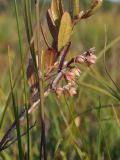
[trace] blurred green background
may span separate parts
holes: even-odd
[[[67,104],[62,96],[60,100],[55,99],[53,95],[49,96],[46,101],[46,121],[47,139],[48,159],[73,160],[77,160],[82,159],[79,154],[83,157],[88,157],[85,159],[97,160],[99,141],[100,139],[100,150],[101,160],[109,160],[109,153],[112,160],[120,160],[120,111],[119,107],[120,101],[120,79],[120,3],[115,3],[105,0],[103,0],[103,4],[100,10],[94,15],[86,20],[83,20],[75,29],[75,33],[72,37],[72,45],[71,54],[78,54],[92,47],[96,47],[96,55],[99,57],[97,63],[93,66],[92,70],[87,69],[87,67],[81,67],[82,73],[79,81],[78,92],[74,98],[67,97]],[[13,2],[10,0],[0,0],[0,117],[1,117],[10,91],[9,76],[8,72],[9,68],[8,63],[8,45],[10,48],[10,52],[12,64],[12,72],[15,77],[18,70],[20,61],[17,31],[15,15]],[[34,157],[33,160],[38,160],[38,146],[39,144],[37,128],[31,131],[31,155]],[[2,137],[9,125],[14,119],[12,113],[11,103],[10,103],[6,112],[3,124],[0,130],[0,137]],[[0,154],[0,159],[10,160],[14,159],[18,159],[18,152],[15,143],[10,148]],[[22,37],[25,51],[27,42],[22,14],[21,2],[18,0],[19,12],[20,10],[21,29]],[[47,0],[43,2],[41,2],[41,19],[44,25],[46,26],[45,14],[50,4]],[[22,85],[22,81],[19,77],[16,87],[20,107],[23,103],[22,96],[23,90]],[[73,135],[77,139],[79,147],[81,144],[82,139],[85,145],[79,150],[71,141]],[[90,0],[80,0],[81,8],[86,8],[90,5]],[[47,26],[44,29],[50,42],[51,40]],[[104,52],[105,42],[107,43],[106,55],[105,64],[104,61]],[[107,70],[112,78],[111,80],[105,69],[105,65],[107,66]],[[101,122],[99,125],[99,112],[101,112]],[[71,121],[75,119],[75,127]],[[100,111],[99,106],[105,107]],[[22,142],[26,145],[24,137]],[[69,133],[69,126],[72,132]],[[35,21],[33,16],[33,26]],[[112,80],[118,87],[117,89]],[[100,125],[102,126],[102,130],[100,130]],[[105,40],[105,36],[107,38],[107,42]],[[78,152],[82,150],[82,154]],[[34,7],[32,9],[34,13]],[[68,124],[64,122],[68,121]]]

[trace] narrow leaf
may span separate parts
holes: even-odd
[[[62,17],[61,21],[60,26],[58,37],[58,51],[60,51],[66,44],[69,40],[72,32],[72,23],[70,14],[67,12],[65,12]]]
[[[57,38],[57,34],[58,34],[57,30],[57,26],[56,28],[52,15],[50,8],[49,10],[48,8],[47,15],[47,21],[50,32],[54,40],[58,39]]]
[[[63,13],[63,9],[61,0],[52,0],[51,7],[51,11],[53,19],[56,25],[57,26],[58,26]]]
[[[51,5],[51,10],[54,21],[57,21],[55,20],[59,19],[59,12],[58,3],[57,2],[59,1],[55,0],[52,0]]]
[[[23,159],[23,155],[22,144],[21,138],[20,134],[21,136],[20,126],[18,112],[18,105],[16,105],[16,100],[15,99],[13,87],[12,72],[10,58],[10,52],[8,47],[8,56],[9,70],[10,84],[11,90],[11,94],[13,106],[14,114],[15,121],[17,134],[18,145],[19,159],[22,160]]]
[[[58,0],[59,10],[59,14],[61,18],[64,12],[62,1],[63,0]]]

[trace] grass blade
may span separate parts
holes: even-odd
[[[30,147],[29,141],[30,137],[29,139],[29,123],[28,108],[27,96],[26,85],[25,75],[24,64],[23,51],[22,47],[22,43],[20,31],[19,17],[18,13],[18,9],[16,0],[14,0],[14,4],[16,17],[17,27],[18,33],[19,43],[20,55],[21,59],[22,73],[24,85],[24,100],[26,112],[27,122],[27,159],[29,160],[30,154],[30,148],[29,145]]]
[[[31,4],[30,0],[23,0],[24,15],[25,24],[26,30],[28,41],[30,48],[32,59],[33,57],[34,64],[37,71],[37,67],[36,58],[34,45],[33,43],[30,47],[30,45],[32,37],[33,37],[32,21],[31,18]]]
[[[23,160],[23,156],[22,145],[21,139],[20,126],[19,121],[18,106],[17,107],[15,99],[14,94],[13,88],[12,75],[11,66],[10,61],[9,48],[8,49],[8,54],[9,68],[10,68],[9,71],[10,83],[11,89],[11,93],[13,106],[14,114],[16,125],[17,132],[18,144],[19,156],[20,160]]]
[[[101,160],[101,155],[100,151],[101,147],[101,103],[99,102],[98,116],[99,117],[98,121],[99,125],[98,138],[98,142],[97,147],[98,145],[97,151],[98,155],[97,159],[100,160]]]

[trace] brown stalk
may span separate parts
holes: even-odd
[[[62,55],[60,63],[58,68],[58,72],[60,72],[62,70],[64,63],[66,57],[71,45],[71,42],[68,42],[61,52],[60,54]]]

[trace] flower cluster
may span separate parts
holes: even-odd
[[[96,57],[94,53],[95,53],[95,48],[91,48],[91,49],[76,57],[75,58],[75,62],[80,63],[87,63],[89,67],[92,63],[93,65],[96,61]]]
[[[66,79],[67,84],[62,87],[57,87],[55,88],[55,92],[59,98],[59,96],[61,96],[64,91],[67,91],[68,92],[70,96],[74,96],[77,92],[76,91],[76,81],[75,83],[76,79],[75,81],[76,77],[79,77],[80,75],[80,70],[78,68],[75,68],[71,69],[72,70],[66,72],[64,75],[65,81]]]
[[[76,89],[77,91],[76,86],[76,79],[81,75],[81,71],[78,66],[75,65],[74,67],[72,66],[70,67],[71,64],[79,63],[80,64],[86,63],[89,66],[95,63],[96,61],[96,57],[94,53],[95,53],[95,49],[93,48],[91,48],[91,49],[87,51],[82,54],[75,57],[76,58],[72,58],[72,59],[69,63],[68,61],[69,66],[68,64],[67,66],[69,69],[65,71],[64,76],[63,76],[65,80],[66,83],[67,81],[67,84],[62,87],[56,87],[54,90],[56,94],[58,97],[62,95],[64,91],[67,91],[68,92],[70,96],[74,96],[77,92]],[[65,67],[67,65],[63,66]]]
[[[70,96],[74,96],[77,92],[76,89],[77,91],[76,83],[79,76],[80,78],[81,73],[80,66],[79,68],[78,64],[87,64],[88,67],[96,62],[95,50],[96,49],[92,48],[82,54],[72,58],[69,62],[64,60],[63,65],[61,70],[59,69],[60,63],[59,61],[56,61],[53,66],[53,67],[50,72],[45,79],[46,80],[48,85],[48,89],[49,89],[55,92],[58,97],[60,96],[65,92],[69,93]],[[38,99],[37,92],[38,94],[38,89],[39,85],[38,84],[41,79],[41,74],[40,70],[38,71],[39,75],[38,79],[35,72],[35,69],[34,64],[32,59],[30,57],[27,70],[27,74],[28,82],[30,89],[30,94],[33,99],[33,101],[36,101],[37,97]],[[51,79],[52,81],[52,83],[48,80]],[[54,75],[54,72],[56,76],[51,77]],[[62,85],[62,86],[60,85],[61,83]],[[57,70],[57,74],[56,72]],[[52,77],[52,79],[50,78]]]

